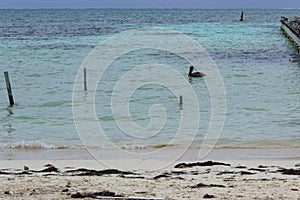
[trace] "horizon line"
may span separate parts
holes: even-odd
[[[10,9],[14,10],[23,9],[33,9],[31,10],[37,9],[35,10],[42,9],[184,9],[195,9],[193,10],[202,9],[217,9],[221,10],[232,9],[246,9],[244,10],[251,9],[292,9],[300,9],[300,7],[298,8],[270,8],[266,7],[264,8],[258,7],[253,7],[245,8],[239,7],[233,8],[235,7],[229,8],[191,8],[186,8],[168,7],[136,7],[138,8],[130,7],[126,7],[122,8],[116,7],[85,7],[81,8],[73,7],[42,7],[38,8],[32,7],[12,8],[14,7],[5,8],[1,8],[0,6],[0,10],[6,10]]]

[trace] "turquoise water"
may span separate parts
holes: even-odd
[[[1,73],[8,69],[10,76],[16,105],[9,108],[4,79],[0,85],[0,148],[44,148],[81,147],[82,145],[75,127],[72,111],[72,94],[75,77],[80,66],[89,53],[102,41],[118,33],[135,28],[152,27],[165,28],[181,32],[197,41],[205,48],[220,70],[225,85],[227,105],[226,119],[218,145],[221,147],[299,146],[300,136],[300,58],[286,38],[281,33],[279,20],[282,15],[289,17],[300,16],[300,9],[280,10],[245,10],[245,23],[238,22],[241,10],[179,10],[173,9],[159,10],[101,10],[93,9],[91,10],[0,10],[0,65]],[[152,84],[142,87],[133,94],[130,105],[130,111],[134,122],[144,127],[149,123],[148,110],[154,104],[158,103],[167,109],[168,117],[167,123],[159,134],[146,140],[130,137],[122,132],[116,124],[110,108],[111,96],[115,82],[134,65],[155,62],[170,65],[181,74],[187,77],[189,63],[164,52],[149,50],[140,52],[133,52],[116,61],[107,72],[103,83],[98,85],[95,105],[99,122],[111,141],[116,145],[126,148],[157,146],[169,143],[179,126],[180,111],[177,97],[166,88]],[[204,138],[209,124],[211,112],[211,100],[203,79],[194,79],[189,82],[195,90],[199,100],[201,119],[194,145],[199,146]],[[183,135],[182,143],[186,142]]]

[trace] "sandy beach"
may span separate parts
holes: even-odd
[[[284,33],[295,36],[293,40],[297,43],[296,33],[299,29],[300,23],[294,16],[300,17],[300,3],[277,2],[233,1],[204,1],[189,0],[185,1],[162,0],[158,1],[135,0],[103,1],[59,1],[15,0],[0,4],[0,58],[2,78],[0,88],[0,200],[55,199],[117,199],[132,200],[143,199],[164,200],[191,199],[300,200],[300,80],[300,61],[298,47],[294,47]]]
[[[158,169],[166,154],[158,158],[127,158],[120,159],[114,158],[98,161],[89,158],[68,160],[64,159],[34,159],[4,160],[0,161],[0,177],[1,181],[0,194],[0,199],[73,199],[77,198],[94,199],[204,199],[208,198],[215,199],[300,199],[300,168],[299,149],[216,149],[204,160],[193,159],[196,150],[190,150],[175,163],[171,163],[166,167]],[[52,154],[59,157],[57,152]],[[108,162],[111,167],[105,166]],[[169,155],[175,152],[171,150]],[[69,155],[64,151],[63,155]]]

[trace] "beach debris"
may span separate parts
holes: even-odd
[[[153,179],[157,180],[155,179],[166,178],[173,178],[181,179],[183,178],[177,176],[184,175],[188,174],[188,172],[184,171],[170,171],[172,172],[167,173],[169,172],[166,172],[162,174],[158,175],[153,178]],[[199,175],[199,172],[198,172],[192,171],[194,172],[189,172],[193,175]]]
[[[30,169],[29,168],[28,166],[24,166],[24,168],[22,168],[26,171]]]
[[[82,193],[78,192],[74,194],[71,195],[71,198],[87,198],[104,199],[113,199],[130,200],[167,200],[163,198],[152,198],[134,197],[125,197],[121,195],[118,195],[114,192],[109,191],[105,190],[101,192],[90,192]]]
[[[71,198],[97,198],[102,196],[103,197],[122,197],[121,195],[117,195],[113,192],[111,192],[106,190],[101,192],[97,192],[91,193],[93,192],[82,193],[78,192],[74,194],[71,195]]]
[[[102,200],[106,199],[113,200],[113,199],[126,200],[172,200],[174,199],[166,198],[151,198],[135,197],[109,197],[101,196],[97,196],[97,199],[104,199]]]
[[[271,181],[274,179],[268,179],[264,178],[260,179],[250,179],[246,178],[248,179],[243,179],[243,181],[259,181],[264,182]],[[275,178],[274,180],[276,180]],[[281,181],[283,181],[282,179]]]
[[[109,169],[97,171],[98,170],[91,170],[83,168],[78,168],[80,169],[66,171],[65,173],[71,173],[76,176],[95,176],[112,175],[138,175],[135,173],[126,171],[122,171],[115,169]]]
[[[290,190],[295,191],[300,191],[296,188],[293,188]]]
[[[10,175],[11,173],[0,171],[0,175]]]
[[[217,198],[213,195],[205,194],[203,197],[205,199]]]
[[[246,169],[248,167],[240,165],[234,168],[238,169]]]
[[[199,175],[200,173],[197,171],[191,171],[191,173],[190,171],[191,175]],[[207,171],[206,169],[204,173],[201,174],[208,174],[210,173],[210,172],[209,168]]]
[[[69,189],[67,188],[65,189],[64,190],[63,188],[62,193],[69,192]]]
[[[48,168],[51,167],[55,167],[51,164],[46,164],[43,166]]]
[[[5,191],[4,194],[9,195],[10,193],[10,191]]]
[[[45,169],[38,171],[34,171],[32,172],[40,173],[53,172],[58,172],[59,171],[56,167],[52,166],[50,167],[49,167]]]
[[[246,171],[221,171],[223,172],[218,172],[217,175],[235,174],[246,175],[252,175],[257,174],[252,172]]]
[[[253,175],[257,173],[253,173],[248,171],[240,171],[239,173],[242,175]]]
[[[22,171],[22,172],[15,174],[18,175],[31,175],[32,173],[28,171]]]
[[[79,176],[93,176],[112,175],[139,175],[139,174],[132,172],[126,171],[122,171],[115,169],[109,169],[97,171],[98,170],[92,170],[81,168],[79,169],[66,171],[61,173],[64,175]],[[58,173],[59,171],[59,169],[53,166],[52,166],[45,169],[37,171],[35,170],[31,170],[19,172],[17,172],[17,170],[13,172],[8,172],[0,170],[0,175],[29,175],[35,173],[45,173],[54,172]]]
[[[283,168],[279,170],[276,171],[279,172],[285,175],[300,175],[300,169],[287,169]]]
[[[248,170],[253,171],[264,172],[268,171],[266,169],[256,168],[251,168]]]
[[[72,182],[68,181],[66,187],[69,188],[71,187],[71,183]]]
[[[131,176],[119,175],[118,177],[129,179],[145,179],[145,177],[141,176]]]
[[[140,194],[147,194],[149,192],[145,191],[137,191],[133,193]]]
[[[270,168],[268,166],[260,165],[259,164],[258,168]]]
[[[153,178],[155,180],[162,178],[170,178],[171,176],[167,173],[162,174],[158,175]]]
[[[0,175],[29,175],[33,173],[27,171],[17,172],[6,172],[0,171]]]
[[[188,173],[184,171],[183,171],[172,171],[171,174],[176,175],[184,175]],[[191,173],[197,173],[198,176],[198,172],[194,171]]]
[[[239,172],[231,171],[223,171],[219,172],[215,175],[221,175],[234,174],[238,173]]]
[[[229,164],[219,162],[207,161],[208,162],[204,162],[190,163],[180,163],[175,166],[175,168],[190,168],[199,166],[203,167],[208,166],[214,166],[218,165],[223,166],[232,166]]]
[[[31,193],[28,195],[32,196],[32,195],[36,194],[36,190],[34,188]]]
[[[295,167],[300,167],[300,163],[296,164],[295,163]]]
[[[191,188],[212,188],[213,187],[224,188],[227,186],[215,184],[206,184],[200,183],[194,186],[191,186]]]

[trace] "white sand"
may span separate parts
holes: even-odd
[[[161,159],[166,159],[167,155],[163,155],[159,158],[132,158],[116,159],[117,154],[101,162],[93,160],[43,160],[39,159],[35,160],[4,160],[0,161],[0,169],[7,171],[17,171],[17,169],[23,169],[24,165],[37,170],[44,169],[44,165],[49,163],[53,165],[63,172],[69,169],[68,167],[94,169],[101,170],[109,168],[116,168],[131,171],[137,173],[137,175],[124,175],[86,176],[72,176],[61,173],[50,176],[43,176],[46,174],[18,175],[0,175],[0,199],[71,199],[71,194],[78,192],[99,192],[106,190],[128,197],[129,196],[154,198],[179,199],[202,199],[204,195],[208,194],[213,195],[218,199],[300,199],[300,175],[284,175],[278,171],[280,167],[298,169],[295,165],[300,163],[299,154],[299,149],[246,149],[242,150],[232,149],[226,150],[216,150],[210,154],[206,160],[210,160],[219,161],[231,164],[231,166],[198,167],[181,169],[174,169],[174,165],[187,160],[191,162],[195,161],[195,152],[191,151],[176,162],[170,163],[166,168],[158,169],[156,167],[166,163]],[[200,183],[208,185],[213,184],[223,185],[225,188],[217,187],[191,188]],[[269,166],[262,172],[249,169],[253,168],[257,169],[259,165]],[[167,177],[156,179],[153,178],[164,173],[167,173]],[[248,175],[241,175],[241,171],[251,172],[256,174]],[[235,167],[242,165],[248,167],[244,169]],[[179,171],[184,174],[171,173],[174,171]],[[67,188],[68,192],[61,192]]]

